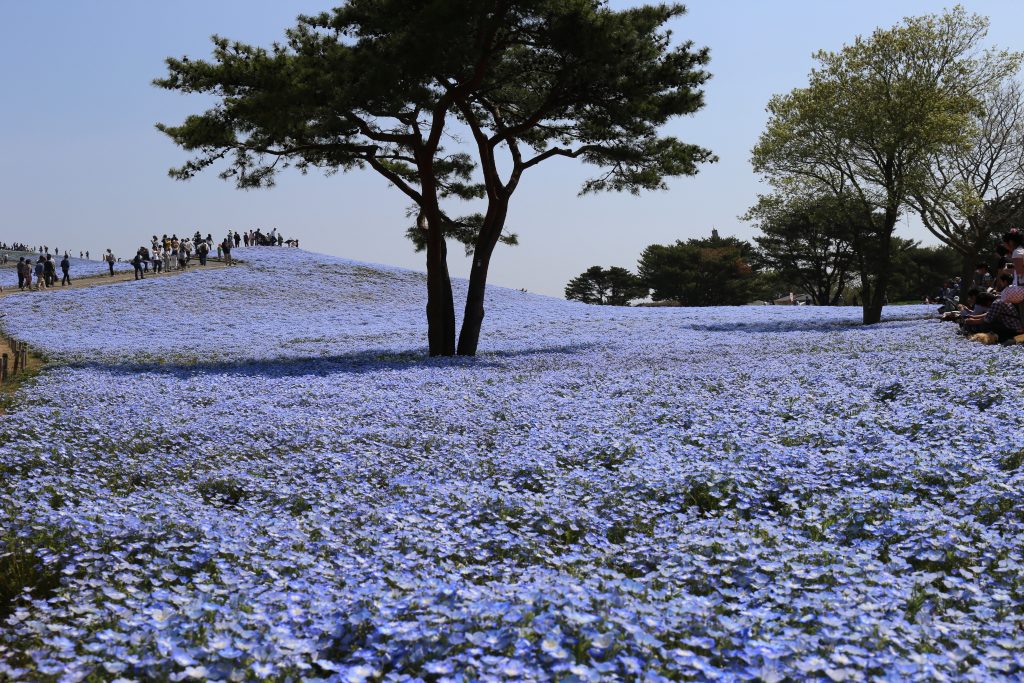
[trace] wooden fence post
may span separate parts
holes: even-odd
[[[8,379],[8,354],[3,352],[2,356],[2,360],[0,360],[0,383],[6,383]]]

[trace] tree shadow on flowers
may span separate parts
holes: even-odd
[[[70,363],[69,367],[93,369],[122,375],[157,374],[186,378],[204,374],[245,377],[279,377],[324,376],[335,374],[357,374],[378,372],[457,368],[476,369],[498,368],[507,366],[506,361],[528,357],[556,356],[561,357],[578,354],[590,348],[593,344],[580,344],[521,349],[498,350],[482,353],[477,356],[429,357],[424,349],[394,350],[371,350],[320,357],[296,356],[257,360],[251,359],[210,361],[181,357],[163,361],[126,361]]]
[[[689,328],[697,331],[718,332],[764,333],[815,332],[819,333],[850,332],[864,332],[868,333],[916,326],[928,319],[922,318],[886,320],[872,325],[864,325],[860,320],[834,321],[792,320],[778,320],[751,322],[727,322],[692,325]]]

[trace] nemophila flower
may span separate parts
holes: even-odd
[[[893,307],[880,327],[859,327],[855,308],[609,309],[492,288],[479,358],[425,359],[422,275],[289,250],[250,249],[238,268],[8,300],[7,331],[45,351],[53,363],[18,395],[0,436],[0,557],[16,552],[38,575],[0,626],[0,676],[13,679],[323,680],[783,680],[1010,679],[1024,675],[1024,465],[1024,432],[1012,429],[1021,397],[1015,349],[962,347],[950,329],[923,319],[929,309]],[[150,324],[136,315],[168,301],[188,302],[175,324]],[[20,330],[11,320],[46,321]],[[309,295],[312,271],[321,285]]]

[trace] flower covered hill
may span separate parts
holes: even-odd
[[[1024,435],[1016,428],[1022,396],[1017,348],[973,347],[968,354],[949,328],[923,320],[928,308],[890,309],[891,321],[869,329],[855,325],[858,309],[756,308],[701,310],[595,308],[498,288],[491,289],[480,358],[425,360],[423,275],[289,250],[239,252],[246,265],[212,272],[6,300],[6,331],[47,352],[52,366],[19,392],[0,439],[0,676],[18,680],[424,680],[915,680],[1020,678],[1024,673]],[[21,330],[10,321],[41,318],[48,322]]]

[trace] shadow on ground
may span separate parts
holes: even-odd
[[[246,377],[265,376],[277,377],[324,376],[341,373],[354,374],[377,372],[417,370],[433,368],[487,368],[504,367],[504,359],[550,355],[562,356],[579,354],[594,345],[588,344],[544,347],[529,349],[486,352],[474,357],[429,357],[425,348],[396,351],[364,351],[324,357],[289,357],[263,360],[227,361],[201,361],[175,360],[168,362],[74,362],[62,364],[66,367],[98,370],[119,375],[158,374],[187,378],[199,374]]]
[[[722,332],[757,333],[818,332],[871,332],[881,330],[888,330],[915,326],[929,319],[928,317],[887,320],[871,325],[865,325],[859,321],[828,322],[824,321],[791,321],[783,320],[748,323],[739,322],[735,323],[714,323],[703,325],[691,325],[691,329],[699,331]]]

